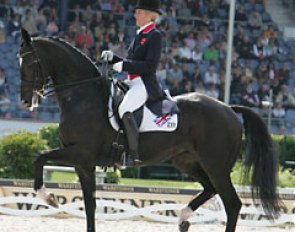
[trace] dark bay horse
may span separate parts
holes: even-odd
[[[181,232],[188,231],[189,225],[188,218],[198,207],[216,194],[220,195],[225,207],[227,217],[226,232],[234,232],[241,206],[241,202],[231,182],[230,173],[239,153],[244,127],[246,138],[245,172],[252,174],[252,189],[255,197],[260,198],[264,210],[272,216],[279,212],[278,200],[276,194],[277,159],[272,141],[267,129],[260,117],[249,109],[241,106],[229,106],[204,95],[196,93],[192,93],[174,97],[180,109],[179,118],[179,125],[175,132],[150,132],[140,134],[139,143],[139,152],[144,165],[155,164],[168,159],[172,160],[175,166],[199,182],[203,187],[202,193],[194,198],[180,213],[179,228]],[[95,165],[104,166],[114,165],[110,155],[111,146],[117,134],[110,124],[108,118],[107,105],[109,94],[110,80],[102,75],[94,63],[86,56],[71,45],[59,39],[37,37],[32,39],[26,30],[22,29],[22,42],[19,54],[20,60],[21,82],[21,101],[30,108],[36,99],[36,95],[48,81],[48,77],[51,77],[61,112],[60,125],[60,135],[64,148],[39,153],[36,159],[35,168],[34,190],[41,196],[48,198],[43,186],[43,166],[48,161],[58,161],[74,166],[79,178],[83,192],[87,221],[87,232],[95,232]],[[244,125],[239,120],[237,113],[242,113],[244,121]]]

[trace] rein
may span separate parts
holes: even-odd
[[[33,55],[34,56],[34,60],[28,65],[37,65],[34,77],[32,81],[24,80],[22,80],[22,85],[27,86],[32,86],[33,90],[33,93],[41,97],[41,98],[45,98],[52,95],[57,92],[64,91],[62,90],[69,89],[66,87],[70,87],[70,88],[89,83],[95,81],[101,81],[105,77],[111,79],[113,78],[108,75],[108,70],[107,72],[108,66],[107,62],[104,62],[104,70],[105,68],[103,75],[84,80],[74,81],[67,83],[59,84],[47,83],[45,83],[49,81],[47,79],[46,81],[42,71],[42,67],[40,61],[40,59],[37,54],[35,45],[32,41],[32,50],[22,53],[24,54],[19,54],[19,58],[23,58],[29,55]],[[42,86],[40,89],[36,88],[36,83],[40,82]],[[41,74],[41,79],[40,77]]]
[[[89,82],[101,80],[103,79],[103,76],[99,76],[101,77],[96,77],[84,80],[78,81],[74,81],[69,83],[59,84],[57,85],[52,83],[44,84],[40,90],[35,90],[38,95],[43,98],[50,96],[57,92],[65,90],[66,89],[61,89],[59,88],[66,87],[73,87],[89,83]],[[52,88],[54,89],[50,90],[48,90]],[[59,89],[61,90],[58,90]]]

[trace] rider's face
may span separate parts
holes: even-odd
[[[136,9],[134,16],[136,20],[136,25],[139,27],[141,27],[145,25],[151,21],[150,14],[149,16],[148,12],[142,9]]]

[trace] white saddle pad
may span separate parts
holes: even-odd
[[[163,132],[172,132],[176,130],[178,123],[178,115],[176,114],[170,115],[172,114],[168,114],[164,116],[158,116],[153,113],[145,106],[144,107],[143,114],[143,118],[141,123],[139,127],[139,131],[142,132],[160,131]],[[113,128],[117,131],[119,130],[119,126],[115,118],[114,114],[112,110],[112,97],[110,97],[109,100],[108,114],[110,123]],[[113,92],[113,87],[111,90],[111,95]]]

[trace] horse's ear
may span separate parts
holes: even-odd
[[[28,32],[29,31],[25,30],[22,26],[21,31],[21,33],[23,41],[28,45],[31,44],[31,37]]]

